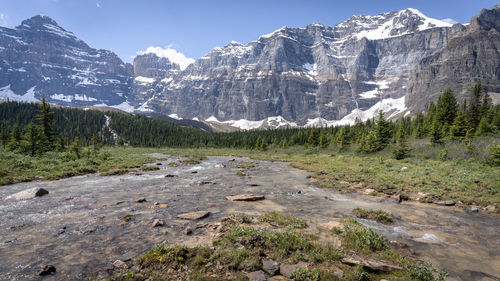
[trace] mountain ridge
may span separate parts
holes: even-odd
[[[425,111],[426,106],[446,84],[459,81],[452,76],[466,77],[467,68],[461,68],[453,75],[448,68],[440,74],[451,78],[437,81],[435,89],[425,87],[433,77],[425,74],[432,59],[446,51],[449,44],[473,34],[488,32],[482,29],[497,27],[499,4],[491,9],[483,9],[467,26],[430,18],[413,8],[383,13],[373,16],[357,15],[333,26],[329,26],[316,23],[297,28],[285,26],[244,45],[233,40],[223,47],[217,47],[183,69],[168,59],[152,52],[142,52],[134,58],[133,64],[125,63],[111,51],[93,49],[47,16],[38,15],[24,21],[16,28],[0,28],[0,75],[0,98],[33,101],[44,95],[52,103],[77,106],[109,106],[130,112],[165,115],[177,119],[207,120],[214,125],[228,124],[240,128],[264,128],[276,126],[315,126],[351,124],[357,120],[366,120],[379,110],[386,112],[386,117],[396,117]],[[486,71],[460,82],[456,90],[461,100],[466,97],[470,84],[495,72],[494,60]],[[485,88],[494,95],[500,91],[494,82],[486,81]],[[474,39],[486,42],[489,37],[481,36]],[[34,58],[29,53],[43,54]],[[54,48],[48,41],[59,48]]]

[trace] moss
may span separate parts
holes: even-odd
[[[267,222],[273,225],[275,225],[283,227],[288,227],[296,229],[306,228],[308,226],[305,220],[304,219],[288,215],[283,214],[276,212],[269,212],[265,214],[260,217],[262,222]]]
[[[357,217],[362,218],[366,218],[374,220],[378,222],[385,223],[389,223],[393,222],[393,220],[392,216],[388,213],[382,210],[369,210],[360,208],[356,208],[354,209],[353,210],[353,214]]]
[[[255,164],[251,162],[241,161],[243,162],[238,163],[236,166],[237,168],[244,169],[249,169],[255,167]]]

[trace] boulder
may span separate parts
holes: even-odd
[[[116,260],[113,264],[113,266],[117,268],[118,269],[128,269],[128,266],[124,261],[120,260]]]
[[[6,198],[6,199],[23,200],[27,200],[32,199],[36,197],[40,197],[50,193],[48,191],[42,188],[35,187],[35,188],[28,189],[11,195]]]
[[[262,269],[271,276],[272,276],[276,275],[279,271],[280,270],[279,266],[277,262],[271,259],[266,259],[268,260],[263,260],[263,264]]]
[[[193,233],[193,229],[192,228],[188,226],[188,227],[185,228],[183,232],[185,236],[186,235],[189,235]]]
[[[56,273],[56,269],[55,266],[51,265],[46,265],[44,266],[43,266],[38,274],[40,276],[44,276]]]
[[[364,190],[363,193],[363,194],[367,195],[371,195],[372,193],[376,192],[374,189],[368,188]]]
[[[194,212],[181,214],[176,216],[176,218],[188,220],[196,220],[204,218],[208,216],[209,216],[210,212],[206,211],[197,211],[199,212]]]
[[[152,224],[152,227],[157,227],[164,226],[166,224],[165,220],[161,219],[155,219]]]
[[[241,195],[227,196],[226,198],[227,200],[234,201],[253,201],[264,200],[266,196],[262,195],[246,194],[239,194]]]
[[[341,232],[344,231],[344,224],[338,221],[331,221],[323,223],[318,223],[317,225],[317,229],[321,231],[328,232],[330,232],[335,229],[339,229]]]
[[[309,264],[305,262],[299,262],[299,263],[292,265],[282,264],[280,267],[280,274],[288,278],[290,278],[293,271],[294,271],[301,268],[304,269],[308,269]]]
[[[266,281],[267,279],[264,272],[260,270],[258,271],[251,272],[247,274],[247,278],[251,281]]]
[[[353,265],[359,265],[371,270],[378,271],[384,271],[388,272],[398,270],[402,270],[402,267],[394,265],[389,264],[381,261],[373,260],[363,260],[358,258],[350,257],[352,258],[347,257],[342,259],[342,263]]]
[[[445,201],[438,201],[434,203],[441,206],[451,206],[455,205],[455,202],[452,200],[447,200]]]

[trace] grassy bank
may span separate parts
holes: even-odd
[[[37,180],[53,180],[78,175],[100,172],[107,172],[111,175],[115,174],[119,174],[132,168],[139,168],[142,164],[154,161],[153,157],[143,155],[143,149],[137,149],[114,147],[107,147],[97,151],[89,150],[88,154],[82,154],[80,158],[76,157],[73,153],[65,152],[48,152],[40,156],[33,157],[0,149],[0,185]]]
[[[326,280],[340,280],[349,281],[390,279],[391,280],[406,280],[427,281],[444,280],[445,273],[439,273],[429,264],[417,264],[389,246],[382,236],[362,226],[355,219],[344,219],[341,230],[326,232],[326,237],[322,238],[310,233],[308,222],[304,219],[278,213],[268,213],[256,218],[244,215],[232,215],[223,220],[215,230],[217,234],[211,245],[204,245],[190,248],[185,246],[162,244],[134,260],[135,267],[116,274],[111,280],[248,280],[247,273],[263,269],[265,260],[271,260],[282,266],[297,265],[287,273],[281,268],[280,273],[293,280],[315,281]],[[393,268],[389,270],[380,270],[373,267],[353,264],[353,257],[359,261],[377,261]],[[274,280],[290,280],[277,275]],[[341,244],[332,244],[330,239],[338,240]]]
[[[495,140],[478,138],[473,152],[469,151],[460,143],[448,143],[446,147],[432,146],[418,140],[410,143],[411,151],[410,157],[400,160],[393,159],[390,148],[373,154],[360,154],[355,152],[356,147],[348,147],[340,152],[335,148],[306,148],[302,147],[272,148],[266,151],[235,149],[148,148],[110,147],[76,158],[73,154],[67,152],[57,153],[47,153],[42,156],[32,157],[0,150],[0,185],[37,179],[48,180],[95,172],[108,172],[112,175],[115,170],[123,170],[140,167],[144,163],[155,161],[144,153],[159,152],[187,157],[186,162],[198,162],[210,155],[221,155],[244,156],[263,160],[291,162],[292,166],[312,172],[311,180],[323,188],[331,188],[343,191],[374,189],[374,194],[399,194],[403,198],[420,199],[421,201],[446,200],[462,201],[466,204],[488,205],[500,203],[500,168],[488,165],[489,145]],[[442,155],[445,148],[447,152],[446,159]]]

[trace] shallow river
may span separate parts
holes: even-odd
[[[447,270],[450,274],[449,280],[500,280],[500,220],[496,217],[478,213],[468,213],[453,207],[445,207],[408,202],[398,204],[388,199],[361,195],[356,193],[342,194],[334,191],[318,189],[307,179],[307,172],[292,168],[288,163],[260,161],[254,161],[255,167],[246,171],[247,177],[236,176],[238,162],[249,159],[222,157],[212,157],[198,165],[171,167],[166,164],[180,159],[174,157],[161,160],[160,170],[126,175],[102,177],[94,174],[47,182],[37,182],[0,186],[0,280],[41,280],[37,274],[42,265],[53,264],[57,269],[57,274],[42,280],[84,280],[95,276],[106,277],[111,270],[113,261],[130,259],[165,241],[172,243],[201,244],[206,243],[202,228],[196,229],[197,225],[217,220],[231,213],[242,213],[257,214],[272,210],[293,214],[305,218],[313,223],[329,221],[332,217],[351,216],[352,209],[356,207],[382,209],[393,214],[397,218],[393,224],[385,225],[368,220],[360,221],[390,239],[407,243],[410,251],[420,259],[432,262],[436,267]],[[26,201],[13,201],[4,199],[10,194],[33,187],[41,187],[50,191],[49,195]],[[232,202],[225,200],[225,196],[238,194],[248,192],[266,195],[266,200],[255,202]],[[203,210],[211,211],[210,216],[197,223],[175,219],[178,214]],[[166,220],[166,226],[151,228],[151,222],[157,218]],[[188,225],[195,228],[193,236],[186,236],[181,233]],[[126,223],[121,219],[128,214],[132,214],[132,220]],[[146,202],[136,204],[135,200],[142,197],[146,198]],[[225,168],[216,168],[215,164],[224,164]]]

